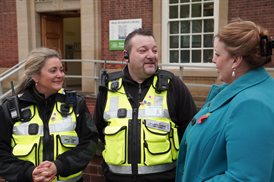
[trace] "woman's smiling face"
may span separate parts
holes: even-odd
[[[44,65],[41,70],[39,74],[34,76],[33,78],[36,83],[36,88],[40,93],[44,94],[46,98],[51,95],[57,92],[62,88],[64,81],[64,69],[60,59],[56,57],[51,57],[46,60]]]

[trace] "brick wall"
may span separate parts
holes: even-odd
[[[84,182],[103,182],[104,180],[102,172],[101,163],[102,165],[102,158],[98,156],[95,156],[92,160],[88,165],[84,171],[83,174]]]
[[[108,42],[109,40],[109,20],[130,19],[134,19],[141,18],[142,20],[142,26],[143,28],[152,29],[152,0],[137,0],[139,1],[133,0],[101,0],[102,27],[102,59],[105,60],[123,60],[123,56],[122,51],[110,51]],[[119,68],[119,65],[113,65],[112,67],[108,64],[108,68]]]
[[[16,23],[17,25],[16,18],[16,0],[1,0],[0,3],[0,23],[1,21],[0,30],[0,67],[3,68],[7,68],[12,66],[18,63],[18,49],[17,32],[17,28]]]
[[[269,33],[269,35],[273,37],[274,39],[274,1],[272,0],[229,0],[228,11],[228,20],[230,20],[234,18],[238,18],[238,17],[245,20],[250,20],[268,29]],[[272,57],[272,61],[269,65],[269,66],[274,67],[274,61]]]
[[[228,19],[231,20],[231,19],[239,17],[245,20],[250,20],[255,22],[265,27],[269,30],[270,35],[274,36],[274,1],[272,0],[229,0],[228,10]]]

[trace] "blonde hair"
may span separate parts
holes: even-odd
[[[220,31],[215,37],[216,37],[225,44],[226,48],[226,49],[230,54],[232,56],[242,56],[244,60],[245,61],[253,68],[259,67],[262,66],[268,62],[271,57],[269,56],[263,56],[261,52],[261,48],[260,46],[262,37],[267,36],[268,38],[268,33],[266,29],[258,25],[251,21],[244,21],[240,19],[235,19],[230,23],[224,26]]]
[[[27,55],[24,70],[25,68],[24,74],[18,85],[17,92],[18,93],[22,92],[23,90],[33,83],[32,76],[38,74],[40,74],[40,72],[45,63],[49,58],[56,57],[60,59],[61,59],[60,54],[55,50],[43,47],[39,48],[37,48],[33,50]]]

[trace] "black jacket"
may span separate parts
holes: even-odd
[[[169,84],[167,95],[167,102],[168,106],[169,114],[173,122],[179,126],[179,137],[180,139],[189,122],[195,114],[197,112],[195,104],[191,95],[189,91],[183,82],[177,77],[174,75]],[[125,89],[127,95],[131,104],[132,108],[139,108],[139,102],[143,100],[151,85],[153,81],[153,75],[147,79],[141,84],[140,84],[131,79],[127,66],[123,71],[123,79],[122,83]],[[107,124],[105,120],[103,119],[103,115],[105,108],[107,97],[108,88],[102,86],[98,95],[95,108],[94,117],[99,134],[99,138],[104,142],[104,137],[103,130]],[[109,173],[106,169],[105,175]]]
[[[67,176],[83,170],[95,154],[98,137],[98,133],[94,123],[85,102],[84,98],[78,95],[77,95],[79,114],[77,117],[76,132],[79,138],[79,143],[77,147],[58,156],[54,162],[57,168],[57,174],[63,176]],[[0,129],[0,176],[9,181],[32,181],[32,173],[35,167],[31,162],[20,160],[13,156],[12,153],[11,141],[12,135],[13,124],[6,106],[7,102],[4,102],[0,109],[1,126]],[[57,94],[55,94],[46,99],[45,99],[43,95],[37,93],[37,92],[32,85],[24,91],[22,96],[19,97],[19,103],[20,107],[25,107],[29,105],[36,105],[38,108],[39,115],[44,124],[44,130],[43,145],[44,143],[43,159],[53,161],[53,143],[50,139],[48,124],[49,118],[50,117],[54,106],[56,102]]]

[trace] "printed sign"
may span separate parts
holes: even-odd
[[[109,23],[109,50],[123,50],[124,48],[124,41],[127,35],[134,30],[142,27],[142,19],[125,19],[123,20],[110,20]]]

